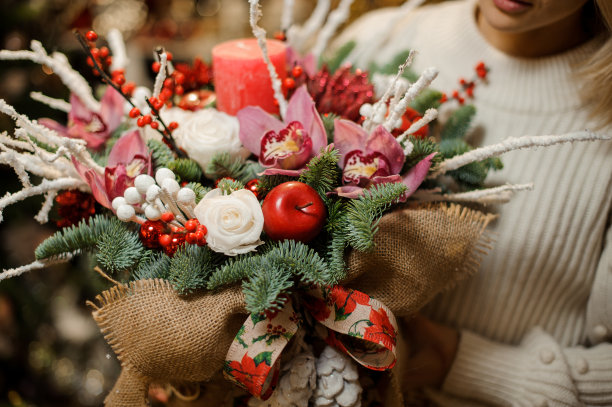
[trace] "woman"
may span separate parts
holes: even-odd
[[[515,196],[511,202],[494,209],[502,215],[492,229],[496,242],[492,251],[482,260],[481,271],[450,292],[440,295],[407,329],[415,350],[401,368],[406,388],[428,386],[428,396],[441,405],[504,405],[541,406],[612,405],[612,230],[610,226],[612,197],[612,142],[605,141],[514,152],[503,156],[505,169],[489,177],[490,184],[535,182],[535,190]],[[432,87],[449,92],[458,88],[458,78],[469,77],[480,60],[490,67],[487,84],[477,86],[475,93],[477,142],[486,146],[510,136],[561,134],[588,128],[612,135],[612,2],[606,0],[472,0],[446,2],[399,16],[397,9],[384,9],[363,17],[343,33],[340,42],[354,40],[358,43],[350,58],[358,65],[366,67],[370,61],[382,62],[409,48],[419,51],[413,67],[418,72],[431,65],[441,70]]]

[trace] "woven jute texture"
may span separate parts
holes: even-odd
[[[146,405],[146,389],[151,381],[171,382],[185,381],[198,382],[207,381],[222,368],[225,356],[231,342],[247,316],[242,292],[238,286],[212,293],[202,293],[185,297],[177,295],[168,282],[160,280],[142,280],[123,286],[117,286],[99,295],[93,312],[94,318],[121,362],[123,369],[119,380],[105,401],[106,407],[141,407]],[[492,217],[457,205],[431,204],[398,210],[384,216],[379,223],[380,228],[375,237],[376,246],[371,252],[363,253],[352,252],[346,257],[349,270],[348,278],[341,283],[345,286],[362,291],[385,304],[399,317],[408,316],[418,311],[438,293],[451,287],[477,269],[480,255],[485,253],[489,243],[482,233]],[[392,377],[388,402],[393,406],[402,405],[401,378]]]
[[[187,296],[178,296],[169,282],[161,280],[139,280],[131,283],[127,286],[116,286],[96,297],[96,304],[88,303],[94,308],[93,317],[122,364],[122,372],[118,381],[105,401],[105,406],[138,407],[146,405],[146,390],[151,380],[200,382],[208,380],[221,369],[229,346],[247,316],[242,290],[237,286],[218,292],[210,292]]]
[[[343,285],[366,293],[389,307],[397,317],[412,315],[423,307],[437,294],[452,287],[460,280],[465,278],[477,270],[481,257],[489,247],[489,240],[483,234],[487,224],[495,217],[454,204],[438,204],[415,207],[396,211],[383,216],[379,224],[380,228],[374,239],[376,246],[371,252],[352,251],[348,257],[348,278],[343,281]]]

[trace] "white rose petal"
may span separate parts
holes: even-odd
[[[220,189],[214,189],[205,195],[194,210],[196,217],[200,223],[206,227],[208,231],[206,237],[208,246],[214,251],[233,256],[251,251],[263,243],[260,239],[264,221],[260,203],[251,191],[243,189],[234,192],[229,195],[224,195]]]

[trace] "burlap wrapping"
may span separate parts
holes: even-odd
[[[159,280],[145,280],[132,283],[127,287],[116,286],[96,297],[100,306],[95,306],[94,317],[122,364],[123,370],[117,383],[105,401],[106,407],[141,407],[146,405],[146,390],[151,381],[206,381],[221,369],[228,347],[247,315],[244,305],[244,298],[239,287],[232,287],[219,292],[179,297],[168,282]],[[436,204],[409,208],[385,215],[380,222],[380,229],[375,238],[376,248],[368,253],[353,252],[348,255],[349,277],[342,283],[348,287],[362,291],[384,303],[398,316],[410,315],[419,310],[438,293],[448,288],[477,269],[480,254],[488,248],[482,232],[493,217],[456,205]],[[401,394],[392,391],[393,405],[401,405]],[[394,382],[398,388],[397,377]]]

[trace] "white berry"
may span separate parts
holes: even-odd
[[[130,187],[125,190],[124,195],[125,200],[128,204],[132,205],[136,205],[141,203],[142,201],[142,196],[140,192],[138,191],[136,187]]]
[[[159,196],[161,189],[159,186],[154,184],[149,187],[146,192],[146,201],[151,203],[155,201]]]
[[[161,218],[161,213],[155,206],[151,205],[150,205],[145,208],[145,215],[148,219],[153,221],[158,220]]]
[[[175,196],[181,188],[177,181],[173,179],[168,178],[164,180],[163,181],[161,185],[163,190],[170,194],[170,195]]]
[[[114,210],[117,210],[121,205],[125,205],[126,203],[126,201],[124,197],[116,197],[112,202],[112,206]]]
[[[183,188],[178,191],[177,196],[177,201],[182,204],[189,205],[195,203],[196,194],[195,193],[192,189],[188,188]]]
[[[125,204],[120,206],[119,206],[116,213],[118,218],[122,221],[126,222],[131,220],[135,215],[135,211],[133,207],[129,205]]]
[[[159,169],[158,169],[155,175],[155,179],[157,183],[157,184],[162,185],[164,180],[166,179],[170,179],[175,180],[175,176],[173,172],[170,169],[166,168],[161,168]]]
[[[140,174],[142,175],[138,175],[135,179],[134,184],[136,188],[141,194],[146,194],[147,190],[151,185],[155,184],[155,179],[152,177],[146,174]]]

